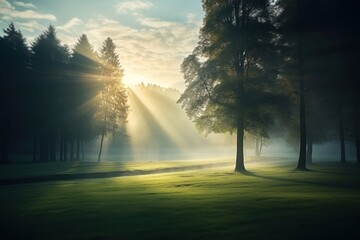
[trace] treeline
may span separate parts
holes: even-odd
[[[101,141],[98,160],[100,161],[103,139],[107,133],[122,130],[126,121],[128,109],[127,102],[127,93],[122,83],[123,72],[118,56],[115,51],[116,47],[111,38],[105,40],[98,52],[93,49],[85,34],[80,37],[71,51],[66,45],[62,45],[56,34],[55,28],[51,25],[28,46],[25,39],[19,30],[11,23],[8,28],[4,30],[4,36],[0,38],[0,112],[0,137],[1,163],[9,162],[9,153],[26,154],[32,153],[32,162],[79,160],[84,157],[84,142],[100,135]]]
[[[355,143],[357,154],[357,162],[360,163],[360,86],[358,67],[358,60],[360,56],[360,29],[357,25],[357,8],[354,1],[322,0],[202,0],[205,14],[198,44],[191,55],[184,59],[181,67],[185,78],[186,88],[179,101],[189,116],[197,125],[199,129],[205,132],[236,132],[237,139],[236,171],[245,171],[244,158],[244,135],[245,131],[261,138],[268,138],[270,133],[274,128],[280,131],[289,133],[288,139],[299,144],[299,157],[297,169],[306,170],[306,163],[312,161],[313,144],[329,141],[337,137],[341,151],[340,161],[346,162],[345,144],[347,140]]]

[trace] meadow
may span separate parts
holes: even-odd
[[[121,163],[106,162],[100,163],[75,162],[69,163],[19,164],[0,166],[0,179],[3,183],[0,187],[0,239],[348,239],[360,239],[358,228],[360,221],[360,169],[353,164],[324,163],[310,165],[311,171],[302,172],[294,171],[294,163],[283,161],[279,163],[264,160],[259,163],[249,161],[247,174],[234,173],[231,158],[222,160]],[[76,175],[89,173],[88,178],[58,179],[10,184],[4,183],[5,178],[30,179],[37,176],[51,176],[59,174]],[[91,177],[91,173],[115,172],[137,172],[129,177],[125,174],[114,177]]]

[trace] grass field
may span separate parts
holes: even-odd
[[[186,162],[177,161],[173,162],[120,164],[122,163],[61,163],[0,166],[1,179],[64,173],[72,174],[124,170],[128,171],[170,168],[182,166],[204,165],[204,169],[188,170],[183,169],[177,172],[107,178],[65,180],[0,186],[0,239],[360,239],[358,227],[360,222],[360,169],[350,164],[314,164],[308,172],[293,172],[293,164],[248,164],[249,173],[245,175],[233,172],[233,166],[205,168],[209,163],[204,161]],[[231,160],[222,160],[226,163]]]

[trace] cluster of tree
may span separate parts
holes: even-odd
[[[360,90],[356,63],[360,55],[360,32],[356,24],[356,7],[354,1],[326,0],[202,0],[205,15],[200,33],[200,41],[191,55],[183,60],[182,69],[186,84],[186,89],[178,101],[194,121],[200,130],[207,132],[237,132],[237,142],[236,171],[245,171],[243,147],[244,131],[259,137],[269,137],[269,130],[276,123],[282,123],[282,128],[287,127],[290,134],[299,137],[300,151],[297,168],[305,171],[307,160],[311,161],[312,146],[314,142],[324,141],[337,133],[340,139],[341,161],[345,161],[345,138],[351,139],[355,142],[357,151],[357,162],[360,163],[360,154],[359,127],[360,121],[359,94]]]
[[[72,51],[57,38],[55,28],[51,25],[28,47],[25,40],[20,31],[16,30],[12,23],[4,31],[4,36],[0,38],[0,109],[1,113],[0,118],[0,137],[1,163],[8,163],[10,152],[32,152],[33,162],[79,160],[84,154],[84,143],[88,140],[97,136],[101,136],[101,143],[98,160],[100,160],[103,139],[106,134],[122,128],[126,122],[128,109],[127,102],[127,93],[122,83],[123,70],[120,65],[119,58],[115,51],[115,45],[109,37],[104,42],[98,53],[91,46],[86,35],[81,36]]]

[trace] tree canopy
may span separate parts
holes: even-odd
[[[245,130],[266,137],[268,127],[272,124],[275,113],[281,104],[286,102],[278,86],[276,65],[268,64],[272,60],[277,61],[276,51],[273,45],[274,37],[269,16],[269,4],[267,0],[251,1],[226,1],[204,0],[203,5],[205,15],[202,27],[200,31],[200,41],[193,53],[184,59],[181,67],[186,83],[186,88],[179,100],[189,116],[194,120],[199,129],[205,132],[236,132],[238,138],[236,164],[236,171],[245,171],[243,152],[243,135]]]

